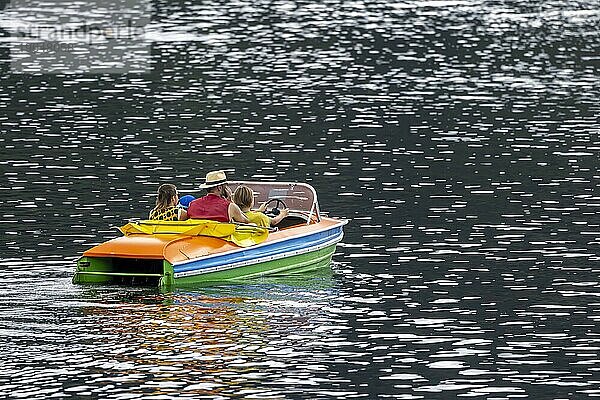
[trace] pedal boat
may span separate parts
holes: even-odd
[[[267,201],[277,205],[266,212],[277,213],[279,207],[288,207],[290,214],[280,222],[276,229],[261,228],[247,224],[233,224],[202,220],[194,220],[167,222],[150,220],[131,222],[120,228],[123,236],[110,240],[85,251],[79,260],[73,282],[79,284],[112,284],[169,286],[247,280],[269,275],[285,275],[306,273],[329,266],[337,244],[343,238],[343,227],[348,220],[329,218],[321,214],[314,188],[306,183],[274,183],[237,181],[228,183],[232,190],[243,183],[255,191],[255,205]]]

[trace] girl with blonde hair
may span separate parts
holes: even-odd
[[[241,210],[246,216],[250,222],[263,227],[268,227],[276,225],[284,218],[288,216],[289,212],[287,208],[280,211],[279,215],[271,218],[264,214],[267,205],[263,203],[256,211],[250,211],[254,204],[254,193],[252,189],[244,185],[239,185],[233,193],[233,202],[238,205]]]

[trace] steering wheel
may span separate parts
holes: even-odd
[[[279,206],[281,205],[283,209],[288,208],[284,201],[278,198],[271,198],[270,200],[269,198],[265,204],[265,207],[268,207],[271,203],[275,202],[275,206],[270,210],[265,212],[271,216],[275,216],[279,215],[280,211]]]

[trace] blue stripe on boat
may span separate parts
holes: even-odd
[[[196,270],[200,270],[213,267],[227,265],[276,255],[287,252],[305,249],[325,243],[333,238],[342,234],[342,226],[337,226],[327,230],[295,238],[285,239],[274,243],[270,243],[256,247],[242,248],[238,252],[220,255],[212,256],[200,259],[186,261],[185,263],[174,265],[174,273],[178,273]]]

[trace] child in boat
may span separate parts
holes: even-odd
[[[187,211],[177,206],[179,199],[177,190],[175,186],[171,184],[162,184],[159,188],[155,207],[149,212],[149,220],[163,220],[168,221],[187,220]]]
[[[195,200],[195,197],[191,195],[184,195],[186,196],[182,196],[179,200],[178,207],[182,208],[185,210],[187,210],[189,206],[190,203],[194,200]]]
[[[287,208],[280,211],[278,216],[271,218],[264,214],[267,205],[264,203],[259,207],[257,211],[250,211],[254,204],[254,193],[252,189],[244,185],[239,185],[233,193],[233,202],[239,206],[241,210],[246,216],[250,222],[263,227],[269,227],[277,224],[284,218],[288,216],[289,212]]]

